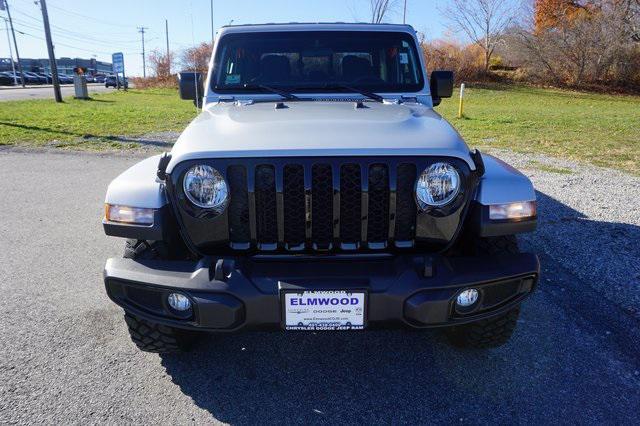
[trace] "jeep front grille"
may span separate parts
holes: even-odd
[[[229,238],[233,249],[255,248],[266,251],[283,250],[294,252],[299,251],[357,250],[362,249],[379,250],[391,247],[413,247],[416,224],[416,207],[414,199],[414,188],[416,177],[416,164],[393,161],[381,162],[368,162],[363,159],[316,161],[280,160],[276,162],[250,165],[228,165],[226,172],[231,198],[229,209]]]

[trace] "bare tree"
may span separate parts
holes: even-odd
[[[539,10],[540,2],[536,2],[534,6],[528,10],[529,22],[534,23],[534,14],[551,13],[551,19],[537,19],[547,24],[542,26],[521,26],[513,30],[514,48],[519,49],[524,55],[521,62],[525,67],[529,76],[541,81],[552,81],[557,85],[567,84],[577,86],[583,86],[592,84],[637,87],[640,82],[640,45],[638,37],[638,20],[640,16],[640,0],[583,0],[579,14],[570,8],[553,8]]]
[[[162,52],[158,49],[154,49],[149,55],[148,59],[149,63],[152,73],[155,77],[164,78],[168,77],[172,74],[170,72],[171,68],[173,55],[170,53]]]
[[[370,0],[371,18],[371,23],[381,23],[386,15],[395,8],[396,4],[396,0]]]
[[[503,32],[513,21],[514,12],[508,1],[500,0],[451,0],[450,4],[444,11],[445,16],[450,22],[451,29],[456,32],[462,32],[474,43],[481,47],[484,53],[484,66],[486,72],[489,67],[491,57],[500,40],[500,36]]]
[[[184,70],[188,70],[202,72],[207,72],[209,60],[211,56],[212,48],[212,43],[203,42],[198,46],[190,48],[183,51],[181,57],[181,63]]]

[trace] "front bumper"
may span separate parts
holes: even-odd
[[[107,261],[104,272],[105,285],[109,297],[128,312],[151,321],[181,328],[209,331],[231,331],[260,328],[281,328],[283,322],[281,292],[285,290],[365,290],[367,294],[367,324],[388,323],[402,323],[417,328],[435,327],[460,324],[498,315],[515,307],[535,289],[539,274],[539,262],[535,254],[524,253],[487,257],[469,257],[449,258],[437,255],[412,255],[282,256],[227,257],[223,258],[207,257],[198,262],[164,261],[139,261],[114,257]],[[176,290],[188,295],[194,304],[192,315],[187,317],[171,310],[166,301],[167,295]],[[478,288],[481,297],[472,310],[460,313],[455,306],[455,298],[460,291],[470,287]]]

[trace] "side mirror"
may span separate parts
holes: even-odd
[[[194,72],[181,72],[178,74],[179,92],[180,98],[184,100],[192,100],[197,107],[201,107],[202,99],[204,95],[203,78],[202,73]]]
[[[430,79],[430,87],[433,104],[435,106],[439,105],[442,98],[448,98],[452,96],[454,84],[454,73],[451,71],[432,71]]]

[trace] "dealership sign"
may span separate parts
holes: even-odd
[[[117,74],[118,73],[124,73],[124,59],[123,54],[122,52],[112,53],[112,62],[113,72]]]

